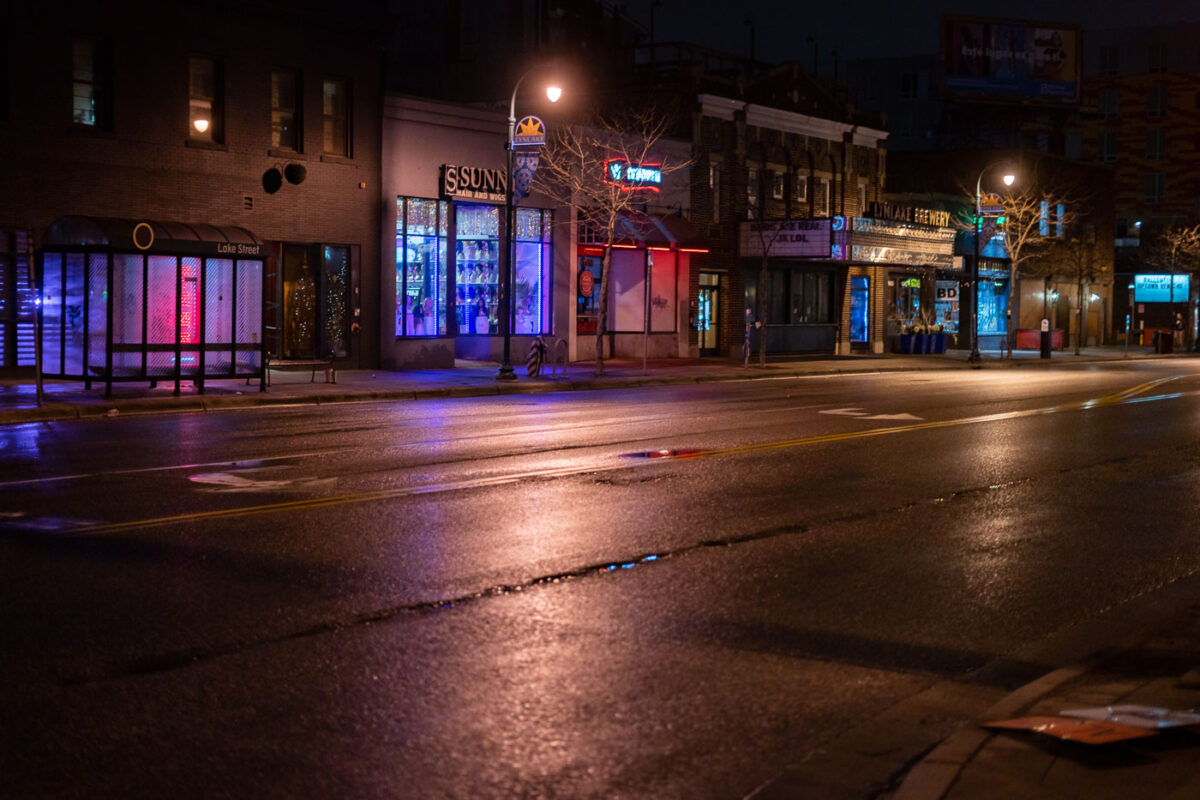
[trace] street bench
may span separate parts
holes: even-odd
[[[311,369],[310,383],[315,382],[315,375],[318,370],[324,370],[325,383],[336,383],[336,369],[333,365],[333,358],[293,359],[273,359],[268,355],[266,361],[266,386],[271,386],[270,370],[275,369]]]

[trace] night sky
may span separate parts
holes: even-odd
[[[652,3],[657,5],[654,24],[656,41],[683,40],[747,56],[750,49],[750,27],[744,23],[748,13],[754,21],[755,57],[768,61],[795,60],[807,65],[812,63],[813,48],[807,37],[817,36],[822,74],[830,71],[829,49],[837,49],[840,58],[938,53],[938,24],[943,14],[1072,23],[1087,29],[1172,23],[1181,20],[1200,21],[1200,3],[1190,0],[1011,0],[987,3],[976,0],[961,0],[957,3],[902,0],[843,0],[839,2],[800,2],[796,0],[744,0],[739,4],[722,0],[627,0],[625,5],[631,15],[650,29]]]

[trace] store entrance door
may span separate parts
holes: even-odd
[[[700,273],[700,280],[697,323],[699,343],[700,356],[715,356],[719,354],[719,275],[712,273]]]

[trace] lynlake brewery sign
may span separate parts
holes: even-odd
[[[788,220],[741,223],[739,252],[742,257],[761,257],[765,252],[769,257],[829,258],[831,253],[831,219],[798,219]]]
[[[505,170],[463,166],[446,164],[441,167],[441,196],[446,199],[459,199],[480,200],[497,203],[504,203],[507,187]]]
[[[951,227],[951,216],[949,211],[915,207],[896,203],[884,202],[872,202],[868,204],[866,216],[875,219],[919,224],[940,227]]]

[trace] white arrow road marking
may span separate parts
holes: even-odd
[[[189,481],[202,485],[201,491],[222,493],[288,491],[299,491],[308,490],[335,483],[335,479],[330,478],[324,479],[312,478],[295,480],[291,479],[267,479],[252,477],[246,473],[268,471],[263,469],[200,473],[188,476]]]
[[[923,418],[908,413],[871,415],[866,411],[860,408],[853,407],[839,409],[823,410],[817,413],[824,414],[846,416],[864,419],[897,420],[922,420]]]

